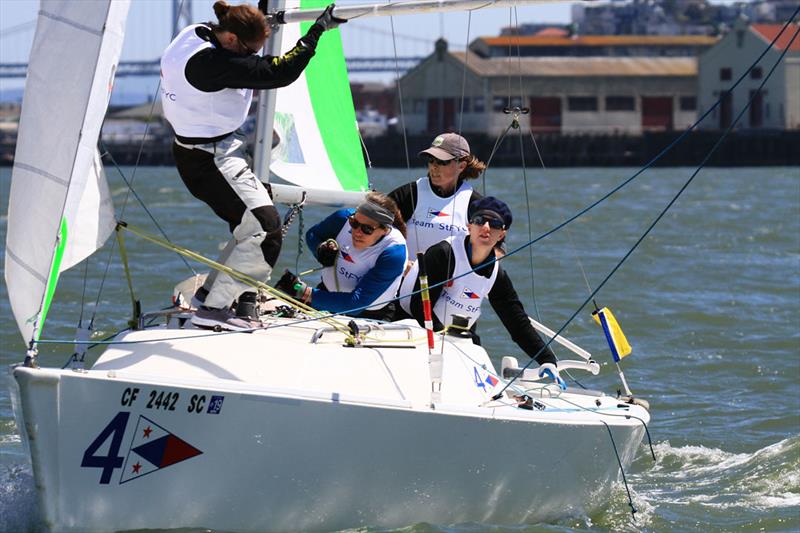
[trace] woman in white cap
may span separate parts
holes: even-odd
[[[212,4],[218,23],[193,24],[183,29],[166,48],[161,60],[161,99],[165,116],[175,132],[173,153],[179,174],[192,195],[204,202],[227,223],[234,239],[220,260],[226,265],[259,280],[267,280],[278,257],[282,243],[280,218],[265,187],[249,167],[244,135],[238,131],[247,118],[252,100],[253,90],[283,87],[296,80],[314,55],[317,44],[323,33],[344,21],[333,16],[333,5],[329,6],[291,50],[281,57],[259,55],[270,33],[264,13],[251,4],[231,5],[219,0]],[[191,321],[199,327],[218,327],[229,330],[247,330],[258,324],[234,315],[229,306],[248,286],[226,274],[210,275],[204,287],[195,294],[201,304]]]
[[[471,204],[469,211],[468,236],[453,235],[428,248],[423,257],[429,284],[434,330],[439,331],[454,324],[454,315],[462,317],[462,327],[468,328],[476,344],[481,344],[474,332],[475,324],[481,314],[482,302],[487,299],[512,338],[523,351],[538,362],[543,372],[548,371],[554,380],[563,385],[558,374],[555,355],[534,329],[507,273],[500,265],[496,245],[504,238],[513,219],[508,205],[489,195]],[[400,288],[398,319],[412,317],[424,328],[423,304],[420,289],[418,264],[414,261]]]
[[[322,272],[322,283],[315,288],[309,286],[287,270],[275,287],[291,296],[317,309],[338,313],[355,310],[350,316],[390,321],[395,311],[393,299],[397,293],[406,262],[405,226],[395,202],[385,195],[377,192],[370,192],[358,207],[338,210],[308,231],[306,235],[306,242],[324,268]]]
[[[407,243],[410,260],[415,260],[418,252],[424,252],[432,245],[452,235],[466,236],[467,232],[467,211],[470,203],[482,197],[466,182],[479,177],[487,166],[471,153],[469,145],[465,138],[455,133],[444,133],[436,137],[428,148],[420,152],[419,156],[425,159],[427,166],[427,175],[396,189],[388,194],[398,205],[403,219],[408,225]]]

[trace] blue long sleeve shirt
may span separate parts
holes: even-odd
[[[404,271],[406,260],[406,251],[403,245],[393,245],[386,248],[379,256],[375,264],[361,279],[352,292],[332,292],[323,288],[317,288],[313,289],[311,304],[316,309],[337,313],[371,306]],[[352,207],[338,210],[310,229],[306,234],[306,243],[316,256],[316,252],[318,245],[328,239],[335,239],[347,222],[347,218],[356,212]]]

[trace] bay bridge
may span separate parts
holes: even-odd
[[[433,50],[435,38],[425,38],[398,34],[392,31],[350,21],[343,29],[343,41],[348,72],[369,74],[392,73],[400,75],[412,68]],[[138,22],[139,27],[129,28],[127,33],[138,32],[143,36],[135,53],[127,54],[124,48],[116,77],[143,77],[158,76],[160,57],[152,57],[161,51],[180,28],[197,21],[192,17],[193,0],[164,0],[159,7],[171,6],[171,15],[169,19],[159,16],[158,11],[151,8],[144,15],[140,13],[134,18],[134,8],[138,9],[136,2],[132,4],[129,24]],[[0,45],[4,52],[0,57],[0,79],[25,78],[28,64],[22,59],[27,57],[35,28],[35,18],[3,28]],[[150,51],[150,59],[130,59],[125,56],[142,55],[147,48],[152,48],[152,41],[163,42],[163,46],[157,47],[157,51]],[[388,43],[392,50],[386,47],[380,49],[379,42]],[[376,55],[362,55],[364,49]],[[14,61],[9,61],[9,56],[16,56]],[[37,14],[32,9],[31,18]]]

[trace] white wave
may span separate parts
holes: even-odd
[[[641,498],[657,505],[697,505],[711,509],[729,510],[733,512],[740,510],[792,509],[800,506],[800,436],[793,436],[750,453],[732,453],[716,448],[701,446],[672,447],[667,441],[654,446],[658,462],[653,467],[633,476],[636,485],[643,491]]]

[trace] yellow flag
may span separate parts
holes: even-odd
[[[615,362],[619,362],[623,358],[631,353],[632,350],[616,319],[610,309],[604,307],[592,313],[594,320],[602,327]]]

